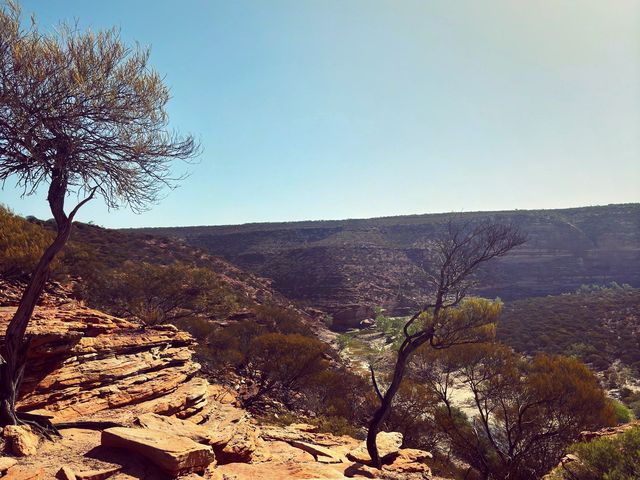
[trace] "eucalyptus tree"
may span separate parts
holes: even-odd
[[[516,247],[524,243],[525,239],[516,227],[488,220],[480,222],[462,224],[449,222],[441,236],[430,244],[430,265],[428,274],[432,295],[406,322],[402,328],[390,383],[384,392],[380,388],[373,370],[371,370],[372,381],[379,403],[369,423],[366,445],[373,465],[380,468],[382,464],[376,442],[377,433],[391,412],[394,398],[402,383],[408,363],[415,351],[424,344],[427,348],[443,349],[456,345],[479,342],[492,332],[495,316],[491,308],[486,312],[482,309],[468,309],[462,311],[458,309],[474,282],[474,275],[483,264],[496,257],[503,256]]]
[[[109,208],[128,206],[138,213],[158,200],[164,187],[172,187],[179,178],[172,174],[171,166],[175,159],[189,160],[199,152],[198,144],[191,135],[182,136],[170,130],[166,110],[169,92],[161,76],[149,65],[149,50],[138,46],[132,48],[123,43],[116,29],[93,32],[63,24],[50,33],[40,31],[33,17],[29,25],[23,27],[20,7],[14,2],[7,2],[0,9],[0,180],[4,188],[7,180],[14,182],[24,195],[34,194],[42,187],[47,189],[47,200],[56,225],[56,237],[43,254],[33,272],[16,311],[8,326],[1,351],[0,380],[0,424],[14,424],[22,422],[16,413],[15,404],[25,367],[28,343],[26,331],[35,306],[48,278],[50,264],[69,239],[73,220],[80,208],[95,197],[101,198]],[[69,209],[64,203],[71,199],[78,199]]]

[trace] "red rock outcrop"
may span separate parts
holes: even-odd
[[[203,381],[190,381],[200,367],[192,359],[192,336],[171,326],[147,327],[72,303],[59,306],[37,307],[27,331],[31,341],[28,353],[28,364],[20,395],[19,409],[24,411],[45,410],[59,420],[86,416],[105,410],[152,401],[147,410],[170,414],[178,414],[182,411],[202,408],[206,402],[206,386],[201,385]],[[11,307],[0,307],[0,332],[4,332],[15,309]],[[182,394],[177,398],[166,397],[179,389]]]

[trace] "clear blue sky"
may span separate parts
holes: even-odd
[[[123,38],[152,46],[152,64],[165,75],[173,97],[168,108],[175,128],[199,136],[204,150],[198,165],[190,166],[191,176],[149,212],[137,216],[126,210],[109,212],[97,202],[85,208],[77,218],[107,226],[154,226],[365,217],[426,212],[565,207],[640,201],[640,0],[455,1],[357,0],[95,1],[31,0],[22,2],[26,14],[33,12],[43,27],[51,27],[59,20],[77,18],[81,27],[121,27]],[[0,193],[0,200],[19,213],[49,218],[44,191],[22,201],[9,182]]]

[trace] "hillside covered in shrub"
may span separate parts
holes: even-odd
[[[356,326],[359,321],[374,316],[373,306],[382,306],[390,315],[406,315],[419,304],[426,293],[429,245],[449,219],[464,222],[491,218],[499,222],[517,225],[527,237],[526,243],[487,267],[474,293],[482,297],[510,300],[572,292],[582,284],[618,282],[640,287],[640,204],[621,204],[593,207],[547,210],[527,210],[431,214],[362,219],[212,226],[174,227],[140,230],[149,233],[183,239],[188,243],[220,256],[244,269],[274,280],[274,287],[288,297],[327,311],[334,316],[336,327],[346,328]]]
[[[640,372],[640,289],[613,284],[605,287],[583,287],[575,293],[554,296],[538,297],[506,302],[498,327],[498,338],[503,342],[524,353],[532,354],[543,352],[577,356],[597,370],[606,370],[615,360],[635,369],[636,375]]]

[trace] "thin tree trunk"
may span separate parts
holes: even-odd
[[[25,367],[28,343],[25,339],[25,335],[28,324],[38,300],[45,286],[49,276],[50,265],[64,246],[70,235],[71,227],[71,218],[61,228],[53,242],[45,251],[32,274],[22,297],[18,308],[8,326],[2,348],[2,357],[0,365],[0,425],[14,425],[19,423],[15,410],[16,402]]]
[[[366,443],[368,452],[373,466],[381,469],[382,463],[377,446],[376,438],[381,426],[389,415],[393,399],[399,388],[403,378],[408,356],[400,352],[395,366],[392,381],[388,388],[382,397],[380,406],[374,413],[369,426]]]
[[[394,397],[399,389],[403,379],[407,363],[415,350],[425,343],[433,338],[434,332],[433,327],[418,337],[410,337],[408,330],[409,325],[418,319],[419,315],[427,309],[424,307],[411,318],[404,328],[405,340],[399,349],[391,383],[382,397],[380,406],[375,412],[369,425],[366,442],[368,452],[373,466],[379,469],[382,467],[382,459],[380,458],[376,440],[380,428],[390,413]],[[435,319],[438,315],[442,304],[442,294],[439,290],[433,314]],[[372,377],[374,377],[373,370]]]
[[[393,400],[401,385],[408,360],[413,352],[421,345],[428,341],[428,337],[416,342],[408,342],[405,347],[400,349],[395,366],[391,383],[381,399],[381,404],[375,412],[370,422],[366,442],[368,452],[371,459],[372,465],[378,469],[382,467],[382,459],[380,458],[376,440],[377,435],[382,425],[390,413]]]

